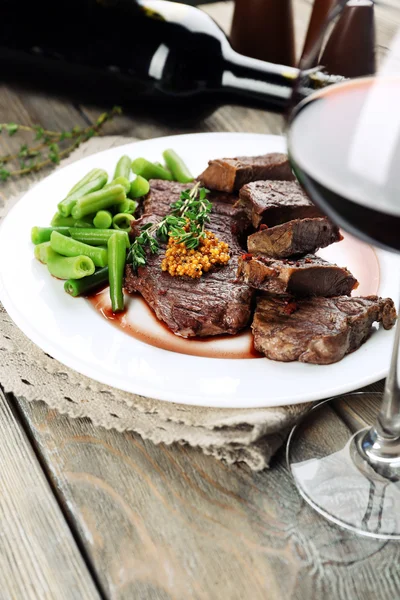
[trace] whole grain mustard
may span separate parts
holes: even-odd
[[[222,265],[226,265],[230,259],[228,244],[219,240],[211,231],[205,231],[205,237],[201,238],[199,245],[197,249],[188,249],[184,243],[177,243],[175,238],[169,237],[168,245],[165,256],[161,264],[162,271],[167,272],[172,276],[187,276],[193,278],[200,278],[204,273],[209,271],[213,266]]]

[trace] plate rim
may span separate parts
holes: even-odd
[[[276,406],[281,406],[319,400],[351,391],[378,381],[387,375],[389,365],[374,374],[365,376],[353,384],[339,384],[329,387],[321,396],[321,391],[309,390],[305,399],[303,391],[298,396],[291,394],[287,401],[281,398],[277,400],[269,399],[267,403],[254,403],[254,399],[247,398],[242,395],[240,401],[235,397],[240,406],[232,406],[229,397],[227,402],[219,395],[209,394],[205,397],[195,393],[191,396],[185,395],[185,399],[176,398],[175,394],[180,392],[169,392],[163,391],[161,395],[158,389],[152,390],[152,384],[144,385],[145,389],[139,384],[135,392],[124,387],[111,384],[97,371],[95,375],[91,373],[97,368],[92,365],[88,368],[81,370],[77,368],[73,360],[69,360],[70,353],[64,354],[60,359],[58,352],[54,353],[54,346],[38,335],[35,330],[27,320],[13,305],[12,300],[4,286],[2,275],[0,270],[0,298],[6,310],[14,322],[27,337],[40,348],[51,355],[57,354],[56,359],[63,364],[77,372],[107,386],[130,393],[141,395],[175,403],[213,408],[228,408],[235,409],[264,408]],[[155,140],[164,141],[180,138],[216,137],[223,138],[256,138],[265,140],[271,139],[286,143],[285,137],[280,135],[233,132],[204,132],[178,135],[162,136],[148,140],[142,140],[134,141],[97,152],[56,170],[47,177],[38,182],[26,191],[2,220],[0,228],[0,237],[5,223],[11,218],[14,211],[27,195],[49,181],[59,177],[59,174],[89,159],[113,153],[117,150],[122,152],[139,144],[151,143]],[[389,254],[374,247],[381,267],[381,258]],[[225,362],[239,359],[204,359],[204,357],[191,357],[197,361],[201,358],[205,360],[221,361]],[[323,365],[318,365],[317,369],[324,369]]]

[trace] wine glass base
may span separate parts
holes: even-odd
[[[360,441],[369,428],[374,423],[382,394],[370,393],[354,393],[342,396],[336,399],[322,402],[313,408],[298,425],[293,428],[287,443],[287,463],[301,495],[317,512],[338,525],[362,535],[378,539],[400,539],[400,467],[387,470],[374,467],[368,462],[366,456],[359,452]],[[354,431],[354,426],[357,419],[349,411],[349,419],[344,422],[334,410],[340,405],[341,411],[348,400],[350,408],[354,402],[360,404],[364,399],[368,404],[368,410],[364,411],[361,423],[368,426]]]

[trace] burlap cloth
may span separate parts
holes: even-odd
[[[270,459],[283,442],[290,427],[308,408],[307,404],[277,408],[251,409],[216,409],[188,406],[159,401],[123,392],[96,382],[66,367],[38,348],[18,329],[0,303],[0,382],[6,391],[30,401],[43,401],[51,407],[74,418],[89,417],[95,425],[120,431],[132,430],[155,443],[171,444],[175,442],[200,447],[204,452],[229,463],[246,462],[252,470],[261,470],[269,465]],[[134,140],[118,137],[93,138],[64,161],[61,167],[90,154]],[[19,198],[13,197],[6,200],[5,206],[0,206],[0,220]]]

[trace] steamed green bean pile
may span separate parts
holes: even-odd
[[[93,169],[74,185],[58,203],[56,211],[49,226],[32,227],[31,239],[35,247],[34,254],[37,260],[46,265],[50,274],[59,279],[65,280],[64,288],[67,293],[74,297],[87,295],[96,291],[102,286],[109,284],[111,304],[114,313],[124,310],[123,280],[127,254],[131,244],[129,236],[138,206],[141,198],[148,194],[150,188],[149,179],[162,179],[184,183],[193,182],[193,177],[180,156],[171,148],[162,153],[165,164],[149,161],[144,158],[138,158],[132,161],[129,156],[122,156],[116,165],[112,179],[108,181],[108,174],[102,169]],[[131,181],[131,173],[136,177]]]

